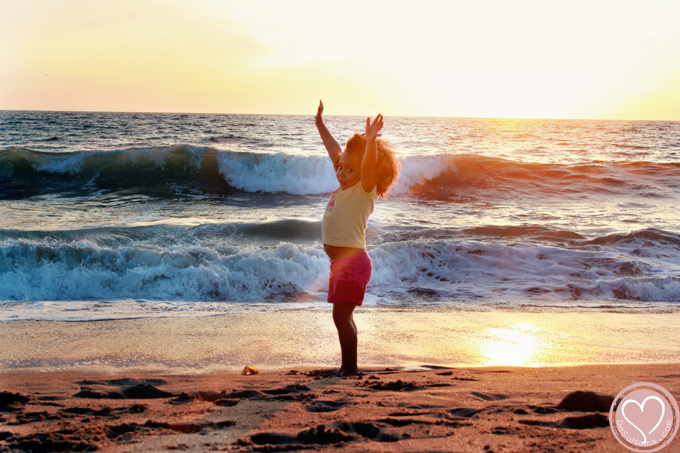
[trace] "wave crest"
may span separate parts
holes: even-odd
[[[302,155],[225,151],[209,147],[177,145],[160,148],[131,148],[114,151],[84,151],[69,153],[39,152],[23,148],[11,148],[0,152],[0,198],[22,198],[44,193],[77,194],[93,190],[133,190],[160,196],[191,190],[212,194],[228,194],[235,191],[316,195],[329,193],[338,186],[331,161],[324,155]],[[680,182],[680,163],[616,162],[575,165],[530,163],[473,155],[402,156],[402,174],[392,190],[392,195],[449,201],[464,201],[474,198],[502,198],[523,196],[554,195],[564,196],[590,194],[636,193],[640,196],[666,197],[665,184],[674,191]]]
[[[7,235],[0,241],[0,301],[137,299],[181,301],[246,302],[313,300],[322,301],[328,282],[328,259],[317,242],[295,244],[281,241],[297,234],[294,230],[306,225],[311,234],[318,234],[317,222],[271,222],[259,225],[245,224],[225,229],[224,235],[260,235],[277,240],[276,245],[229,245],[229,238],[215,235],[220,226],[207,226],[185,230],[179,229],[168,239],[171,230],[159,231],[154,227],[127,235],[118,230],[92,233],[85,239],[72,235],[23,238]],[[570,300],[602,301],[609,300],[680,302],[677,265],[680,260],[680,243],[669,243],[669,238],[678,239],[678,235],[657,231],[642,230],[625,239],[601,245],[579,239],[568,245],[486,242],[461,238],[436,239],[421,237],[369,245],[374,271],[368,291],[368,299],[389,303],[411,303],[415,301],[533,301],[537,303]],[[648,239],[654,234],[660,235],[658,240]],[[160,242],[153,234],[166,239]]]

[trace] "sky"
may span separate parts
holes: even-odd
[[[410,116],[680,120],[680,0],[556,1],[430,1],[404,2],[370,1],[146,0],[0,0],[0,110],[29,110],[297,114],[314,114],[320,98],[325,102],[326,114]]]

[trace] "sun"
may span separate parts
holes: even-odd
[[[545,342],[540,335],[540,329],[532,323],[520,323],[504,328],[491,328],[482,333],[478,344],[483,365],[487,366],[494,365],[517,366],[539,366],[538,358],[545,346]]]

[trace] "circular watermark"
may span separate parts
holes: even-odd
[[[655,452],[669,445],[678,431],[680,424],[680,413],[677,402],[667,390],[660,386],[652,383],[643,382],[631,385],[622,390],[613,401],[609,415],[610,426],[615,438],[626,448],[635,452]]]

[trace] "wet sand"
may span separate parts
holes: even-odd
[[[680,310],[634,311],[622,312],[614,310],[544,309],[537,311],[510,309],[461,310],[449,307],[428,307],[422,308],[362,307],[354,314],[359,333],[359,364],[365,366],[406,366],[426,363],[445,366],[552,366],[594,364],[611,364],[680,363]],[[238,371],[248,364],[270,369],[285,369],[292,366],[331,367],[339,365],[339,345],[329,306],[317,309],[291,310],[270,313],[246,313],[212,317],[162,318],[77,322],[37,321],[10,321],[0,323],[0,370],[68,370],[97,371],[145,370],[183,372]]]

